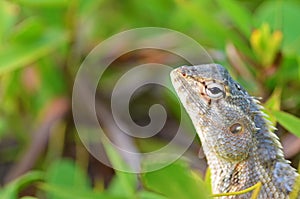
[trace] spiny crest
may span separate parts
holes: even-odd
[[[262,97],[250,96],[250,98],[255,105],[258,109],[259,110],[253,110],[252,109],[251,114],[256,115],[257,115],[261,116],[264,120],[264,121],[267,125],[268,129],[272,132],[273,132],[277,129],[272,122],[267,118],[269,118],[269,114],[268,116],[264,111],[265,110],[264,105],[263,107],[260,100],[263,98]]]
[[[255,122],[257,128],[261,130],[257,131],[261,133],[259,135],[257,138],[259,141],[264,143],[266,149],[270,150],[270,153],[276,153],[276,156],[283,160],[285,162],[289,162],[285,160],[284,159],[284,155],[282,150],[282,146],[277,135],[273,132],[277,129],[269,119],[268,120],[269,116],[264,112],[264,108],[261,104],[260,99],[262,98],[255,97],[251,97],[252,101],[257,108],[257,110],[253,110],[252,112],[257,118],[258,116],[258,121],[254,121],[254,124]],[[267,143],[273,146],[269,148],[266,143]],[[268,158],[266,158],[267,162]],[[269,157],[272,158],[272,156]]]

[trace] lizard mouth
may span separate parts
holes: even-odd
[[[193,107],[198,110],[198,114],[205,115],[207,112],[210,106],[211,101],[204,93],[205,86],[204,82],[198,81],[193,80],[188,78],[186,73],[181,67],[173,70],[172,70],[170,74],[172,83],[174,87],[176,92],[183,104],[186,109],[190,109],[188,108]]]

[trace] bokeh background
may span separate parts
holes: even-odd
[[[216,0],[130,0],[126,1],[112,0],[14,0],[10,1],[0,0],[0,7],[0,180],[0,199],[27,198],[48,198],[52,199],[83,198],[141,198],[145,199],[180,198],[208,198],[210,193],[209,178],[205,174],[207,166],[201,148],[201,142],[196,138],[182,159],[163,169],[151,173],[137,174],[124,173],[106,166],[91,156],[80,141],[73,122],[71,106],[73,85],[76,74],[82,62],[91,50],[102,41],[117,33],[134,28],[143,27],[162,27],[179,31],[193,38],[205,48],[216,62],[225,66],[231,73],[252,95],[261,96],[266,113],[270,115],[270,119],[278,129],[276,132],[283,144],[285,156],[296,169],[300,158],[300,72],[300,27],[298,23],[300,16],[300,1]],[[157,103],[164,105],[168,114],[167,123],[160,133],[148,139],[121,138],[123,144],[129,143],[136,151],[145,152],[153,151],[165,145],[173,138],[180,121],[179,101],[165,88],[150,85],[144,87],[135,94],[130,104],[130,110],[133,120],[141,126],[149,123],[148,109],[151,105]],[[102,85],[97,94],[97,110],[110,118],[110,95],[115,84],[122,74],[138,63],[165,63],[166,59],[173,68],[183,64],[166,52],[150,49],[145,49],[120,56],[107,70],[101,79]],[[106,146],[102,151],[113,164],[126,166],[125,157]],[[98,119],[107,128],[106,134],[118,136],[117,131],[110,127],[110,121]],[[186,114],[184,118],[187,134],[196,134]],[[114,54],[114,49],[126,44],[111,46],[110,52]],[[144,167],[150,167],[153,163],[145,163]],[[167,40],[158,37],[162,43]]]

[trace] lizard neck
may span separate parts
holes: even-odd
[[[211,172],[211,174],[213,193],[223,193],[240,191],[252,186],[257,183],[260,179],[257,178],[257,176],[252,176],[252,174],[255,174],[255,166],[254,161],[249,159],[238,162],[228,162],[228,161],[213,155],[208,155],[207,158],[208,162]]]
[[[204,141],[203,148],[207,158],[209,166],[211,170],[211,174],[213,193],[223,193],[241,191],[254,185],[260,181],[262,185],[259,197],[266,198],[285,198],[287,194],[289,194],[292,189],[295,179],[297,175],[295,171],[283,157],[281,147],[276,145],[279,143],[274,144],[274,142],[268,141],[264,137],[264,143],[261,143],[259,139],[255,141],[258,143],[250,150],[249,155],[246,159],[239,161],[231,161],[218,156],[212,149],[211,147],[206,146]],[[273,139],[277,138],[272,132],[266,131],[268,132],[257,132],[263,134],[268,138]],[[250,198],[252,193],[250,192],[242,195],[244,198]],[[267,130],[263,128],[260,130]]]
[[[209,166],[211,171],[212,187],[213,193],[224,193],[240,191],[248,188],[254,185],[260,181],[262,185],[260,192],[259,198],[285,198],[289,194],[292,189],[295,179],[297,175],[293,168],[287,163],[277,160],[268,163],[264,163],[257,157],[251,156],[243,161],[237,162],[229,162],[212,154],[210,155],[208,154],[207,158]],[[242,195],[242,198],[251,198],[252,192],[247,193]]]

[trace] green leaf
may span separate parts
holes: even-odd
[[[295,20],[300,18],[300,4],[295,1],[266,1],[262,3],[256,11],[254,15],[257,27],[264,23],[268,23],[274,30],[281,30],[283,33],[283,43],[282,45],[284,53],[289,54],[295,54],[300,55],[300,47],[299,49],[300,41],[300,28]]]
[[[126,196],[130,198],[134,198],[135,196],[135,190],[137,187],[137,178],[135,174],[128,173],[120,171],[116,171],[116,174],[110,183],[108,188],[107,189],[107,193],[109,193],[118,196]]]
[[[211,171],[209,167],[208,167],[206,171],[205,176],[204,182],[206,187],[208,188],[207,192],[212,193],[212,188],[211,175]]]
[[[21,43],[17,43],[10,45],[5,48],[1,48],[0,53],[0,75],[9,72],[18,68],[23,67],[50,53],[52,51],[63,44],[67,42],[67,37],[63,32],[59,31],[49,31],[44,35],[38,38],[36,38],[31,42],[25,42],[28,44]]]
[[[282,92],[282,88],[278,87],[273,91],[273,93],[272,94],[266,102],[265,101],[264,107],[266,108],[265,111],[269,116],[268,120],[269,119],[274,125],[276,122],[276,118],[272,115],[270,111],[272,110],[275,111],[280,111],[281,97]]]
[[[225,11],[232,21],[234,25],[236,25],[244,35],[248,38],[250,37],[252,25],[252,17],[250,11],[241,6],[239,2],[234,0],[229,0],[223,1],[225,0],[218,0],[218,2],[221,7],[221,9]]]
[[[75,188],[69,187],[63,187],[58,185],[43,183],[39,185],[40,188],[53,195],[55,195],[55,197],[49,197],[49,199],[57,198],[64,199],[75,199],[73,198],[80,199],[89,199],[93,198],[102,199],[129,199],[129,198],[110,195],[106,193],[101,193],[95,192],[91,190],[83,190]]]
[[[145,173],[141,176],[145,187],[158,193],[162,194],[168,198],[179,199],[202,198],[209,198],[209,194],[205,185],[203,181],[198,178],[195,178],[189,168],[183,161],[178,161],[168,166],[156,171]],[[145,165],[147,171],[148,167],[152,168],[154,163],[150,163]]]
[[[43,7],[53,7],[51,6],[58,7],[65,6],[70,2],[67,0],[37,0],[39,1],[35,0],[16,0],[16,2],[17,2],[24,5],[28,6]]]
[[[92,191],[92,189],[88,178],[86,175],[73,161],[69,160],[58,160],[48,167],[45,180],[46,180],[47,185],[44,185],[50,189],[52,187],[59,187],[64,190],[65,189],[75,190],[79,192],[85,192]],[[48,198],[57,199],[65,198],[59,195],[55,189],[53,192],[48,192]]]
[[[135,198],[135,194],[137,186],[138,180],[137,182],[137,177],[135,174],[122,171],[115,169],[116,175],[117,176],[114,180],[110,188],[109,187],[109,192],[112,192],[116,194],[121,194],[125,196],[127,196],[131,198]],[[106,152],[111,163],[114,168],[119,168],[122,170],[128,170],[128,166],[114,147],[107,139],[106,137],[102,137],[102,142],[104,146]]]
[[[300,118],[295,117],[295,116],[285,112],[281,111],[279,111],[271,110],[271,112],[275,117],[280,124],[289,131],[295,135],[299,137],[300,137],[300,133],[299,129],[300,123]]]
[[[2,189],[0,191],[0,199],[16,199],[19,191],[21,188],[33,182],[38,181],[43,179],[43,175],[41,172],[35,171],[31,171],[21,176],[7,185]]]
[[[265,104],[265,107],[272,110],[278,111],[280,110],[281,98],[282,88],[278,87],[273,91],[273,92],[271,96],[269,98]]]
[[[252,52],[246,43],[244,39],[242,39],[240,35],[226,25],[224,24],[222,25],[215,15],[211,14],[211,9],[215,9],[215,5],[211,5],[211,1],[202,2],[196,1],[192,1],[176,0],[180,11],[182,11],[183,15],[190,16],[190,20],[192,20],[194,25],[195,23],[199,31],[203,33],[205,40],[209,40],[215,47],[224,48],[228,42],[232,42],[238,49],[248,56],[253,57],[253,53]],[[205,4],[209,4],[206,7]]]
[[[19,44],[24,44],[26,45],[31,43],[42,36],[47,30],[40,17],[27,17],[26,19],[22,21],[23,22],[19,24],[17,29],[11,34],[9,40],[11,43],[11,45],[18,43]]]
[[[182,11],[184,15],[189,16],[193,22],[197,24],[199,28],[199,32],[203,32],[212,43],[216,46],[220,47],[224,47],[225,45],[227,32],[213,17],[213,15],[209,14],[208,10],[204,8],[203,3],[202,6],[198,5],[196,1],[190,1],[176,0],[177,5],[178,3],[178,8]]]
[[[98,1],[92,0],[79,0],[78,3],[78,9],[79,9],[78,11],[80,16],[84,18],[85,17],[91,16],[92,15],[96,12],[100,5],[101,6],[105,1],[103,0],[96,0]]]
[[[295,180],[295,182],[293,186],[293,188],[289,195],[289,198],[291,199],[295,199],[299,198],[300,188],[300,175],[298,175]]]
[[[151,192],[147,191],[142,191],[138,193],[138,197],[141,199],[167,199],[167,198],[163,196],[156,193]]]
[[[8,34],[11,30],[11,29],[16,22],[18,14],[18,7],[14,4],[10,2],[6,1],[0,1],[0,47],[2,43],[8,35]]]
[[[297,64],[298,70],[298,77],[300,80],[300,56],[298,56],[297,58],[298,66]]]

